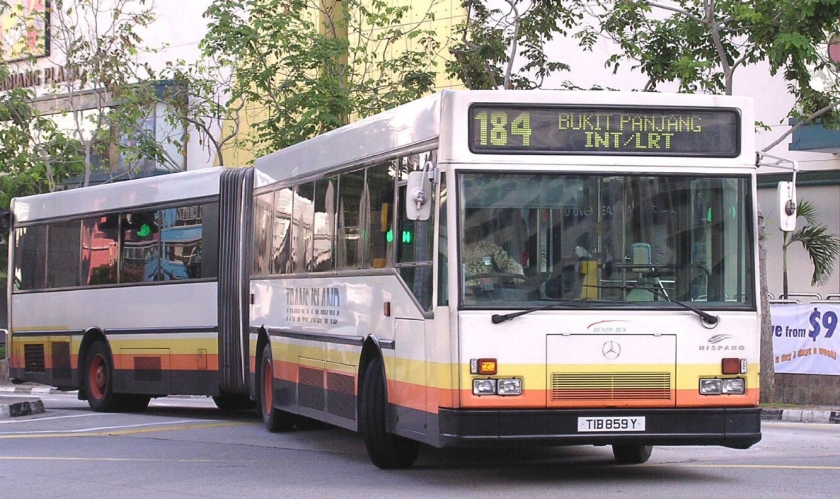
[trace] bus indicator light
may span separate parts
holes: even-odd
[[[471,374],[488,375],[493,375],[497,374],[497,363],[496,359],[488,358],[483,359],[471,359],[470,364],[471,370],[470,368]]]

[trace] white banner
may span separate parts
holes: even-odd
[[[837,330],[840,319],[840,304],[814,303],[816,304],[783,304],[771,306],[771,316],[773,331],[773,345],[775,364],[775,372],[782,373],[805,374],[840,375],[840,363],[837,358],[840,351],[840,331]]]

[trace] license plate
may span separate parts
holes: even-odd
[[[641,416],[632,416],[628,417],[578,417],[578,432],[641,432],[645,431],[645,417]]]

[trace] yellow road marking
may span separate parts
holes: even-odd
[[[42,438],[79,437],[110,436],[119,436],[135,434],[169,431],[212,428],[234,426],[255,425],[259,423],[245,422],[219,422],[215,423],[192,424],[147,428],[138,428],[119,430],[115,430],[84,432],[58,432],[38,434],[27,433],[17,434],[0,435],[0,439]]]
[[[836,470],[840,471],[840,466],[814,466],[792,465],[785,465],[757,464],[753,465],[747,464],[733,464],[731,465],[721,464],[673,463],[654,464],[658,467],[671,466],[703,468],[719,468],[742,469],[779,469],[802,470]]]

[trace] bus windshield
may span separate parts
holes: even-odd
[[[458,184],[460,204],[459,209],[461,306],[469,308],[518,308],[544,305],[553,301],[586,300],[609,306],[668,307],[676,302],[692,302],[698,308],[754,308],[754,267],[749,178],[744,176],[643,175],[528,173],[461,173]]]

